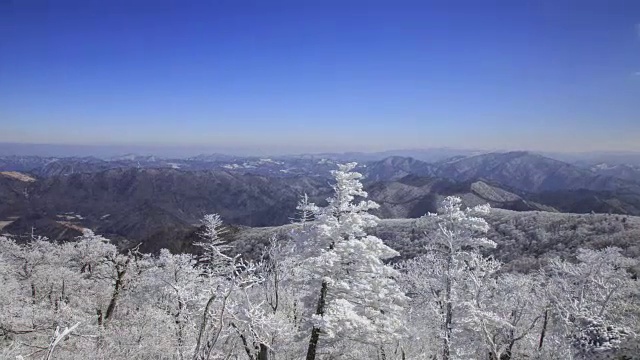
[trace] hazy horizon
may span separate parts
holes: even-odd
[[[5,24],[0,35],[0,142],[162,148],[201,148],[260,153],[376,152],[395,149],[450,148],[561,152],[640,151],[640,3],[621,0],[576,3],[569,1],[527,2],[457,1],[453,2],[381,1],[268,1],[215,2],[158,0],[134,2],[116,0],[107,2],[70,1],[56,4],[9,2],[0,3],[0,23]]]
[[[365,155],[388,154],[412,157],[416,154],[465,154],[499,152],[522,151],[556,157],[577,158],[593,156],[623,155],[629,155],[640,159],[640,151],[550,151],[519,148],[468,148],[446,147],[400,148],[390,148],[378,150],[360,150],[356,149],[340,151],[289,151],[281,149],[268,149],[259,150],[248,148],[235,147],[195,146],[130,145],[111,145],[22,143],[0,142],[0,156],[35,156],[74,157],[91,156],[107,158],[128,155],[150,156],[183,158],[201,155],[211,155],[215,154],[235,156],[281,156],[338,154],[361,154]]]

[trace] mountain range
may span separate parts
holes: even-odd
[[[200,156],[183,159],[167,159],[149,156],[128,155],[107,159],[89,157],[47,158],[35,156],[0,156],[0,226],[3,232],[21,235],[33,232],[55,239],[65,240],[78,235],[85,226],[123,243],[142,242],[151,250],[163,247],[180,247],[180,240],[192,236],[202,216],[208,213],[219,213],[226,223],[236,226],[275,226],[289,223],[296,215],[295,206],[305,192],[312,201],[322,204],[331,192],[329,175],[339,160],[314,156],[294,156],[271,158],[240,157],[221,155]],[[357,169],[364,174],[365,186],[372,199],[381,205],[376,214],[384,218],[414,218],[437,210],[437,204],[446,195],[459,195],[467,205],[488,203],[495,207],[519,211],[533,210],[555,212],[587,213],[594,212],[640,215],[640,178],[628,166],[581,166],[526,152],[508,152],[462,155],[430,163],[407,157],[393,156],[380,160],[362,162]]]

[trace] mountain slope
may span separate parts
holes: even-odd
[[[204,213],[219,212],[227,221],[244,225],[257,226],[286,222],[293,213],[273,210],[294,207],[298,198],[305,192],[313,196],[323,189],[327,189],[326,184],[313,178],[268,178],[263,176],[236,174],[224,171],[198,171],[186,172],[170,169],[114,169],[97,173],[77,174],[60,177],[46,178],[36,183],[32,191],[36,194],[31,201],[33,207],[49,212],[74,212],[86,216],[99,217],[109,214],[113,215],[125,209],[132,210],[146,203],[167,211],[178,218],[188,222],[196,222]]]
[[[381,182],[370,185],[367,189],[372,200],[378,202],[381,206],[377,214],[384,218],[413,218],[421,216],[429,212],[435,213],[439,204],[444,197],[454,195],[461,197],[466,205],[473,206],[487,203],[495,207],[516,210],[545,210],[556,211],[552,207],[548,207],[529,201],[513,193],[482,181],[456,182],[446,179],[422,177],[411,175],[394,182]]]
[[[590,170],[595,173],[602,175],[616,177],[625,180],[631,181],[640,182],[640,165],[635,165],[637,166],[625,164],[609,165],[605,163],[601,163],[590,167]]]
[[[484,179],[497,183],[510,188],[532,193],[547,191],[568,190],[577,190],[581,189],[599,191],[613,191],[624,189],[640,193],[640,185],[609,176],[599,175],[585,169],[560,161],[527,152],[510,152],[506,153],[493,153],[473,156],[439,164],[437,172],[438,176],[459,181],[466,181]]]
[[[422,161],[407,157],[392,156],[380,161],[371,162],[366,164],[358,170],[362,172],[364,176],[364,180],[369,183],[373,182],[384,181],[398,180],[408,175],[425,176],[431,176],[435,175],[437,168],[433,165]]]
[[[78,226],[91,228],[118,239],[128,238],[132,241],[170,241],[171,237],[183,233],[195,226],[206,213],[219,213],[227,223],[251,226],[262,226],[288,223],[295,215],[295,207],[301,195],[307,193],[315,201],[321,202],[329,194],[330,188],[325,180],[312,177],[268,177],[219,171],[183,171],[172,169],[112,169],[100,172],[41,178],[34,182],[26,183],[0,176],[0,222],[10,217],[23,219],[7,226],[4,231],[19,234],[30,231],[30,227],[45,224],[49,230],[51,224],[63,220]]]
[[[28,181],[29,177],[23,174],[14,172],[0,172],[0,221],[9,216],[16,213],[23,213],[25,210],[29,195],[29,188],[33,185],[33,181]],[[15,176],[16,174],[20,174],[26,177]]]

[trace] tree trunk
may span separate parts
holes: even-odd
[[[379,359],[381,360],[385,360],[387,359],[386,354],[384,350],[384,347],[382,346],[380,346],[379,351]]]
[[[315,360],[316,356],[317,347],[320,334],[320,329],[314,326],[312,331],[306,356],[306,360]],[[327,282],[323,280],[319,299],[316,311],[316,315],[323,315],[325,310],[327,290],[328,286]]]
[[[185,345],[184,336],[184,325],[181,319],[181,315],[183,308],[183,302],[180,300],[178,300],[178,312],[174,315],[175,319],[175,323],[177,328],[177,344],[178,350],[179,360],[184,360],[184,343]]]
[[[31,289],[32,303],[35,304],[36,304],[36,288],[34,283],[31,283]]]
[[[103,314],[101,309],[96,309],[97,321],[99,326],[102,326],[103,324]]]
[[[548,322],[548,310],[549,309],[545,310],[543,321],[543,324],[539,340],[538,351],[540,351],[541,350],[543,346],[543,342],[545,337],[546,330]]]
[[[500,360],[511,360],[512,354],[512,350],[514,345],[517,340],[515,337],[515,332],[514,328],[511,328],[509,332],[509,344],[507,348],[504,353],[500,355]],[[515,323],[517,315],[517,314],[516,310],[513,310],[511,314],[512,319]]]
[[[209,309],[217,297],[214,293],[209,299],[207,303],[203,312],[203,316],[202,320],[198,334],[196,345],[194,352],[193,360],[200,360],[205,357],[201,354],[201,345],[203,336],[206,330]]]
[[[452,284],[450,267],[453,260],[451,254],[448,259],[447,264],[445,284],[445,321],[444,325],[443,354],[443,360],[450,360],[450,345],[452,329],[451,330],[452,320],[452,313],[451,292]]]
[[[450,360],[450,344],[451,336],[452,328],[451,330],[452,318],[452,305],[450,301],[451,300],[447,300],[446,307],[446,312],[444,328],[445,336],[444,334],[443,353],[443,360]]]
[[[506,348],[505,353],[501,354],[500,359],[501,360],[511,360],[512,356],[512,349],[514,345],[515,342],[516,341],[512,340],[509,345],[507,349]]]
[[[269,360],[269,349],[266,345],[261,343],[259,346],[260,347],[259,349],[258,360]]]
[[[127,260],[122,270],[118,269],[113,293],[106,311],[104,318],[105,322],[109,320],[112,316],[114,312],[120,293],[126,273],[129,260]]]

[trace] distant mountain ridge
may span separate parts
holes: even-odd
[[[460,181],[479,179],[495,180],[504,185],[528,191],[544,191],[568,188],[596,190],[613,190],[625,184],[617,183],[612,177],[640,184],[640,165],[607,163],[588,164],[580,163],[573,164],[530,152],[516,152],[470,153],[466,155],[442,152],[436,153],[453,155],[448,157],[432,155],[437,161],[428,162],[412,157],[394,155],[376,160],[362,160],[382,154],[345,153],[339,156],[335,154],[268,157],[243,157],[220,154],[202,155],[186,158],[165,158],[149,155],[128,154],[105,159],[94,157],[49,157],[27,156],[0,156],[0,171],[19,171],[42,177],[101,171],[116,168],[170,168],[190,171],[222,169],[273,176],[306,175],[328,176],[329,172],[338,162],[359,161],[362,168],[369,167],[365,172],[369,181],[398,179],[407,175],[434,176]]]
[[[624,180],[633,181],[640,181],[640,165],[618,164],[614,164],[601,163],[594,165],[590,166],[589,169],[593,172],[602,175],[616,177]]]
[[[306,192],[314,202],[323,203],[331,191],[329,173],[336,168],[336,160],[310,157],[250,158],[217,155],[178,160],[131,155],[107,160],[89,157],[75,158],[0,157],[0,220],[5,232],[20,234],[30,232],[32,227],[55,239],[66,239],[84,226],[120,240],[167,243],[192,231],[204,214],[216,212],[228,223],[241,226],[269,226],[286,224],[295,217],[297,200]],[[530,210],[583,213],[595,212],[640,215],[640,183],[526,152],[511,152],[462,156],[431,163],[411,158],[396,156],[360,164],[358,168],[365,176],[365,187],[371,199],[382,205],[376,214],[384,218],[412,218],[436,211],[437,205],[445,195],[458,195],[469,205],[488,203],[497,208],[522,211]]]
[[[618,189],[629,189],[640,192],[640,179],[616,177],[613,173],[609,175],[590,169],[584,168],[529,152],[510,152],[506,153],[489,153],[465,157],[458,157],[434,163],[427,163],[412,158],[392,157],[377,162],[367,163],[362,171],[365,173],[367,181],[395,180],[410,174],[443,178],[455,181],[463,181],[484,180],[496,183],[509,188],[532,193],[546,191],[583,189],[597,191],[614,191]]]
[[[468,181],[474,179],[487,179],[509,187],[529,192],[553,191],[558,190],[575,190],[582,189],[600,191],[613,191],[620,188],[631,188],[635,191],[640,192],[640,183],[630,182],[611,176],[603,175],[568,163],[527,152],[511,152],[507,153],[492,153],[463,158],[441,164],[436,172],[438,176],[459,181]]]

